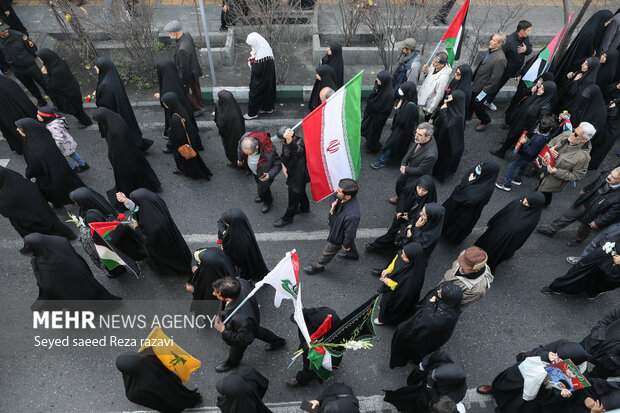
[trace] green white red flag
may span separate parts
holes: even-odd
[[[459,59],[464,37],[464,32],[466,17],[467,17],[470,0],[466,0],[463,4],[444,34],[441,40],[446,42],[446,51],[448,54],[448,63],[452,66],[454,61]]]
[[[339,180],[346,178],[358,179],[361,162],[360,154],[361,132],[361,83],[363,71],[361,71],[328,99],[302,120],[308,169],[311,181],[312,198],[317,202],[325,198],[337,190]]]
[[[94,245],[102,263],[103,263],[107,270],[112,270],[119,266],[124,266],[130,272],[139,278],[141,272],[138,264],[119,249],[114,246],[114,240],[121,237],[124,230],[123,225],[120,221],[113,221],[109,222],[93,222],[88,224],[90,228]]]

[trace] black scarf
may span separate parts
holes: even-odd
[[[222,278],[235,276],[234,268],[224,251],[216,247],[204,249],[197,253],[199,259],[196,263],[198,267],[187,282],[194,286],[193,301],[189,310],[202,314],[200,301],[205,300],[213,301],[217,299],[213,294],[212,284],[217,280]]]
[[[486,205],[491,197],[495,187],[495,183],[500,169],[498,164],[492,160],[488,159],[480,163],[481,167],[481,175],[475,173],[476,166],[467,171],[459,184],[451,194],[451,198],[457,203],[468,206],[482,206]],[[469,182],[469,177],[473,172],[475,179]]]
[[[529,97],[515,110],[514,115],[515,120],[512,124],[508,132],[508,139],[520,136],[526,130],[532,133],[542,115],[551,113],[552,101],[556,95],[557,89],[555,82],[549,80],[543,82],[543,94],[539,96],[536,92]]]
[[[37,112],[37,108],[16,81],[4,75],[0,75],[0,98],[2,102],[2,109],[0,112],[0,131],[2,135],[7,141],[11,150],[15,151],[19,154],[23,154],[23,137],[16,131],[15,122],[20,119],[28,117],[35,119]]]
[[[321,79],[316,79],[313,87],[308,105],[309,110],[312,111],[321,104],[320,96],[320,92],[323,88],[328,87],[335,91],[338,90],[336,74],[334,70],[331,66],[327,65],[322,65],[316,68],[316,72]]]
[[[55,52],[47,48],[41,48],[35,53],[42,61],[47,71],[47,85],[50,96],[54,102],[57,109],[64,112],[73,113],[76,109],[82,105],[82,95],[79,83],[72,73],[66,61],[58,56]]]
[[[598,131],[602,130],[606,122],[607,114],[607,108],[600,87],[594,84],[593,83],[582,91],[571,115],[571,123],[576,127],[582,122],[590,122],[596,129]]]
[[[344,85],[344,64],[342,54],[342,45],[337,42],[329,44],[329,47],[332,53],[331,55],[327,54],[321,58],[321,65],[327,65],[331,66],[334,70],[336,83],[336,87],[335,91]]]
[[[218,380],[216,384],[216,389],[220,394],[217,398],[217,407],[219,407],[222,413],[244,413],[248,412],[257,413],[268,413],[272,412],[263,404],[262,400],[268,388],[269,380],[253,368],[248,366],[242,366],[233,373]]]
[[[246,133],[245,121],[239,105],[231,92],[227,90],[222,90],[218,92],[218,100],[215,109],[215,122],[218,128],[218,131],[221,137],[227,159],[234,164],[237,162],[237,150],[239,141],[244,133]]]
[[[394,100],[391,74],[388,71],[384,70],[379,72],[377,76],[381,83],[379,86],[375,80],[375,85],[367,101],[366,107],[366,111],[385,113],[389,114],[391,112]]]
[[[87,211],[91,209],[95,209],[99,211],[109,218],[110,217],[117,217],[117,212],[103,196],[89,188],[84,186],[73,190],[69,195],[70,199],[77,205],[79,206],[79,216],[84,217]]]
[[[598,73],[596,80],[596,84],[603,90],[610,84],[615,81],[620,79],[620,60],[618,55],[619,53],[617,49],[611,49],[603,52],[606,56],[606,62],[600,65]]]

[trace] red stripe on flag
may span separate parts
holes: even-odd
[[[291,261],[296,280],[296,284],[298,285],[299,283],[298,279],[299,269],[299,261],[298,256],[296,253],[292,253],[291,256]]]
[[[453,20],[443,36],[441,40],[445,40],[451,38],[456,38],[458,35],[461,26],[467,14],[470,0],[466,0]],[[459,45],[455,45],[456,48]]]
[[[302,124],[306,149],[307,164],[311,182],[311,188],[313,199],[317,202],[330,195],[333,191],[330,186],[325,170],[328,166],[323,164],[322,149],[322,117],[325,104],[315,110],[303,120]]]

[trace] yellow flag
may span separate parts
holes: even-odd
[[[201,366],[201,362],[190,355],[165,334],[160,327],[154,327],[138,352],[141,352],[150,347],[161,362],[165,366],[170,370],[175,372],[183,382],[187,382],[192,372]]]

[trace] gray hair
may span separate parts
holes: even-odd
[[[241,146],[242,150],[246,150],[248,149],[252,150],[253,154],[257,153],[259,149],[259,143],[257,139],[252,137],[246,137],[242,139]]]
[[[448,55],[446,52],[440,51],[442,52],[437,53],[435,57],[436,60],[441,64],[446,64],[448,60]]]
[[[503,46],[506,42],[506,34],[501,32],[498,32],[497,34],[496,32],[494,36],[499,36],[499,40]]]
[[[579,125],[583,132],[582,138],[589,140],[597,133],[596,129],[591,123],[587,122],[581,122]]]
[[[433,135],[434,129],[433,125],[428,122],[421,122],[417,127],[417,129],[422,129],[426,131],[425,134],[426,137],[432,137]]]

